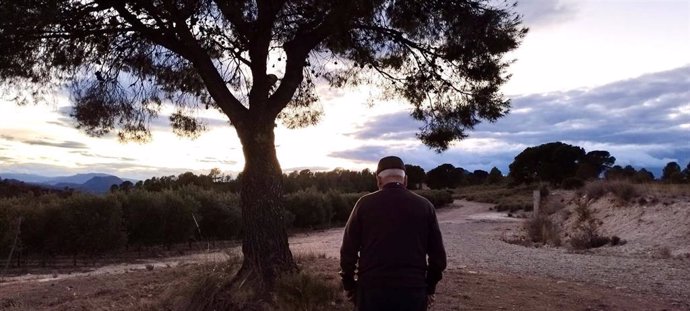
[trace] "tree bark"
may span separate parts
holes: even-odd
[[[236,128],[243,146],[245,165],[241,180],[241,204],[243,227],[243,240],[242,249],[244,257],[242,266],[235,279],[236,285],[241,287],[247,284],[260,295],[264,294],[272,290],[275,280],[282,273],[293,271],[297,269],[289,247],[284,216],[282,174],[276,153],[274,129],[275,125],[274,120],[268,121],[248,122]]]

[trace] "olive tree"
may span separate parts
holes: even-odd
[[[518,46],[526,32],[511,5],[482,0],[372,0],[150,0],[28,0],[18,1],[0,0],[0,78],[5,84],[5,96],[23,102],[39,99],[58,89],[68,89],[73,105],[72,116],[87,134],[99,137],[115,131],[122,140],[150,140],[149,125],[164,105],[174,105],[178,110],[169,117],[174,133],[198,136],[206,126],[193,115],[197,109],[217,109],[225,115],[241,140],[245,161],[241,189],[244,263],[237,277],[262,289],[269,289],[279,274],[296,268],[288,246],[282,210],[281,168],[276,154],[274,129],[278,120],[290,128],[315,124],[321,116],[316,85],[324,82],[335,88],[365,84],[378,86],[386,98],[398,98],[411,104],[411,116],[423,122],[417,137],[430,147],[443,151],[452,142],[467,137],[467,131],[483,120],[494,121],[506,114],[510,105],[499,89],[507,78],[506,69],[511,61],[504,55]]]

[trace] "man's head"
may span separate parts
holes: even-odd
[[[377,183],[380,190],[385,184],[396,182],[403,184],[407,187],[407,177],[405,171],[405,166],[403,162],[399,157],[395,156],[388,156],[381,159],[378,164],[376,172],[377,174]]]

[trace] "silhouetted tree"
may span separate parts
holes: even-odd
[[[174,133],[196,137],[206,126],[194,117],[193,111],[203,107],[217,109],[227,116],[242,144],[245,161],[241,187],[244,262],[238,279],[247,280],[261,293],[269,290],[279,273],[296,269],[287,241],[283,217],[281,168],[276,155],[274,130],[277,119],[290,128],[314,124],[320,119],[315,84],[320,78],[337,87],[371,82],[412,104],[412,117],[423,122],[419,136],[426,145],[444,151],[451,142],[466,137],[468,131],[482,120],[494,121],[508,112],[509,103],[499,91],[507,79],[505,53],[515,49],[526,32],[512,8],[480,0],[442,1],[378,1],[346,0],[324,1],[247,0],[229,1],[193,1],[28,0],[3,2],[0,20],[0,79],[8,85],[19,102],[40,96],[67,85],[74,100],[73,116],[81,130],[98,137],[117,129],[121,140],[150,140],[149,126],[164,104],[172,102],[177,109],[169,118]]]
[[[406,164],[406,173],[408,180],[408,189],[421,189],[421,184],[425,181],[426,175],[425,170],[419,166]]]
[[[681,173],[681,169],[680,165],[676,162],[670,162],[663,168],[662,175],[662,181],[670,183],[683,183],[683,174]]]
[[[683,171],[683,174],[686,182],[689,183],[690,183],[690,163],[689,161],[686,167]]]
[[[611,156],[608,151],[596,150],[587,153],[584,157],[579,163],[577,171],[576,176],[584,180],[598,178],[601,174],[603,172],[611,168],[615,161],[615,157]]]
[[[654,177],[653,173],[650,172],[643,168],[636,172],[633,178],[634,182],[639,183],[646,183],[654,181]]]
[[[433,189],[452,188],[459,186],[463,182],[464,176],[464,170],[461,168],[457,168],[450,164],[446,163],[439,166],[427,172],[426,177],[426,182],[427,186]]]
[[[510,170],[509,175],[516,183],[527,183],[537,181],[547,181],[555,184],[559,183],[565,178],[575,176],[579,163],[585,155],[585,151],[580,147],[574,146],[560,142],[554,142],[527,148],[515,157],[514,161],[509,166]]]
[[[466,179],[469,185],[477,185],[484,184],[486,181],[489,175],[489,173],[483,170],[474,170],[474,171],[466,176]]]
[[[502,173],[497,167],[493,167],[489,173],[489,175],[487,179],[487,183],[490,184],[496,184],[501,182],[503,178],[503,174]]]

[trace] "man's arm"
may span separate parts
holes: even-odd
[[[429,218],[428,254],[428,267],[426,279],[427,287],[427,294],[431,295],[435,294],[436,285],[442,278],[442,273],[445,269],[447,264],[446,252],[444,247],[441,233],[433,204],[431,207],[431,214]]]
[[[353,291],[356,287],[356,283],[354,279],[358,261],[359,259],[359,252],[361,244],[361,231],[359,217],[359,209],[361,198],[355,205],[346,225],[340,252],[340,263],[341,269],[340,273],[344,289],[347,291]]]

